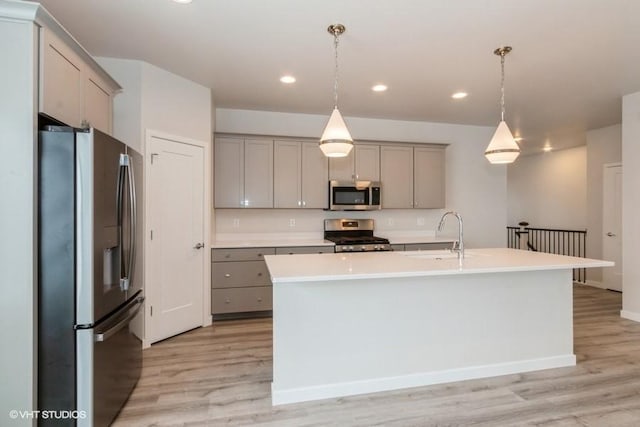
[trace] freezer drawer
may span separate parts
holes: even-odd
[[[82,329],[77,331],[78,353],[78,410],[86,412],[87,417],[78,421],[78,427],[91,426],[96,427],[107,426],[111,424],[130,395],[140,376],[142,365],[142,342],[132,331],[130,326],[135,317],[140,314],[144,299],[142,296],[136,296],[125,306],[92,329]]]
[[[272,287],[249,287],[247,288],[213,289],[212,294],[212,310],[213,314],[235,313],[272,310]]]

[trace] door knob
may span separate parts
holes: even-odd
[[[613,234],[615,233],[609,232],[606,234],[608,237],[613,237],[617,235]]]
[[[193,247],[196,249],[200,249],[204,247],[204,244],[202,243],[198,243]]]

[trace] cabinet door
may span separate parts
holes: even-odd
[[[414,147],[414,208],[443,208],[445,205],[445,151],[441,149]]]
[[[301,179],[302,197],[302,207],[309,208],[323,209],[328,207],[328,159],[322,152],[316,142],[304,142],[302,145],[302,175]]]
[[[43,29],[43,48],[42,57],[40,110],[49,115],[71,126],[80,127],[82,120],[82,103],[83,79],[80,61],[70,48],[61,41],[51,32]]]
[[[297,208],[302,206],[301,189],[301,146],[300,142],[294,141],[274,141],[274,208]]]
[[[413,147],[399,146],[381,146],[380,150],[381,158],[381,170],[380,175],[382,187],[382,208],[413,208]]]
[[[359,180],[380,181],[380,147],[376,145],[357,145],[354,147],[355,153],[355,179]]]
[[[255,208],[273,208],[273,140],[251,140],[245,140],[244,147],[244,207]]]
[[[224,138],[216,138],[215,142],[214,167],[215,180],[214,184],[215,188],[215,201],[214,206],[217,208],[238,208],[244,206],[244,142],[242,139]]]
[[[85,80],[84,97],[84,119],[89,125],[98,129],[110,135],[112,130],[111,124],[112,118],[112,98],[108,89],[102,88],[105,87],[96,76],[89,75]]]
[[[355,177],[355,149],[352,149],[348,156],[339,158],[329,158],[329,179],[332,180],[352,182]]]

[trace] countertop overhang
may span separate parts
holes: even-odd
[[[391,278],[509,272],[601,267],[613,266],[614,262],[505,248],[468,249],[463,260],[454,257],[447,251],[394,252],[337,253],[333,254],[306,254],[287,256],[269,255],[265,257],[273,284],[286,283]]]

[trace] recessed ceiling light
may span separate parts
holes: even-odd
[[[383,92],[387,90],[388,88],[386,85],[382,84],[377,84],[373,86],[372,89],[375,92]]]
[[[525,138],[521,137],[516,137],[513,139],[517,142],[519,142],[523,140]]]
[[[188,4],[192,2],[192,0],[172,0],[176,3],[183,4]]]
[[[545,152],[549,152],[552,151],[552,147],[548,145],[547,145],[543,147],[543,151]]]
[[[468,93],[464,92],[457,92],[453,94],[450,96],[454,99],[462,99],[467,97],[468,95]]]
[[[287,84],[291,84],[296,82],[296,78],[290,75],[284,75],[286,76],[282,76],[280,79],[281,82]]]

